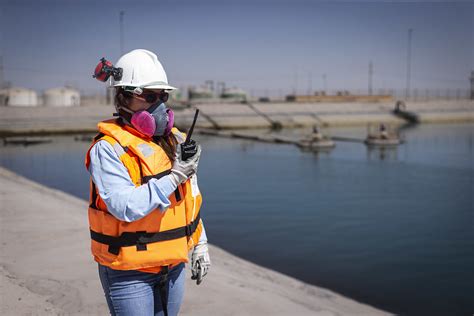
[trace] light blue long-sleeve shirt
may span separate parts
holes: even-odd
[[[96,186],[100,196],[107,206],[107,209],[113,216],[122,221],[130,222],[138,220],[149,214],[149,213],[158,207],[163,213],[169,207],[171,203],[168,197],[175,191],[176,187],[167,175],[159,179],[152,179],[145,184],[137,187],[132,181],[126,168],[120,160],[112,145],[106,141],[102,140],[96,143],[90,150],[90,160],[89,172]],[[203,225],[203,230],[201,236],[200,241],[207,241],[207,237]]]

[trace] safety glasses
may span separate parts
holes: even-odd
[[[148,103],[155,103],[159,100],[163,103],[167,101],[169,96],[170,95],[166,92],[162,90],[158,92],[151,90],[145,90],[141,88],[133,87],[124,87],[124,90],[134,97],[140,99],[144,100]]]
[[[168,100],[168,93],[164,92],[165,91],[159,92],[151,92],[145,91],[138,97],[142,97],[148,103],[155,103],[159,100],[164,103],[165,102]]]

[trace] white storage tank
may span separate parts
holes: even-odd
[[[38,106],[38,97],[36,91],[29,89],[17,87],[12,87],[0,90],[0,106]]]
[[[54,88],[44,91],[43,104],[46,106],[80,106],[80,92],[72,88],[66,87],[61,87],[59,88]]]

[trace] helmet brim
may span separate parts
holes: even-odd
[[[138,86],[144,89],[159,89],[171,91],[173,90],[177,90],[177,88],[166,84],[150,84],[152,85]],[[133,88],[133,85],[119,83],[117,84],[113,84],[114,87],[127,86],[132,86]]]
[[[172,90],[177,90],[177,88],[169,85],[163,84],[158,84],[154,85],[145,86],[142,88],[149,89],[155,89]]]

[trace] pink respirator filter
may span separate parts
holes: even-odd
[[[135,113],[134,113],[131,120],[132,125],[140,132],[146,135],[147,136],[152,137],[154,134],[156,127],[155,120],[153,116],[147,111],[140,111]]]
[[[164,131],[164,135],[166,136],[170,134],[172,129],[174,125],[174,112],[170,109],[167,110],[168,118],[168,122],[166,127]]]

